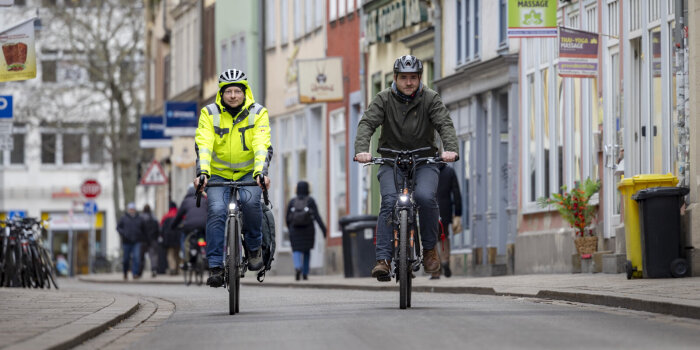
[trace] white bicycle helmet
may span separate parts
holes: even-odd
[[[247,80],[247,76],[243,71],[236,69],[227,69],[220,74],[218,80],[220,89],[227,85],[235,83],[240,83]]]
[[[423,65],[421,61],[417,57],[410,55],[405,55],[400,57],[395,61],[393,70],[394,74],[403,73],[415,73],[422,74],[423,70]]]

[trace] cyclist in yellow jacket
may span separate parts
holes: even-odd
[[[236,69],[228,69],[221,73],[218,82],[219,90],[215,102],[202,108],[195,137],[197,156],[197,176],[194,181],[195,187],[199,185],[200,175],[205,175],[204,186],[208,182],[223,182],[228,180],[243,181],[256,180],[260,187],[246,187],[241,190],[241,207],[244,225],[242,229],[248,250],[248,268],[252,271],[260,270],[263,265],[261,250],[262,234],[262,209],[260,201],[263,181],[267,188],[271,182],[267,176],[267,169],[272,156],[272,151],[268,113],[265,107],[256,103],[244,72]],[[226,208],[229,202],[229,193],[225,187],[212,187],[207,189],[208,214],[206,227],[207,255],[210,272],[207,284],[213,287],[223,286],[223,252],[225,232]]]

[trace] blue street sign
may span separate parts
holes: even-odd
[[[89,200],[84,203],[84,210],[85,214],[89,215],[93,215],[97,213],[98,209],[97,205],[95,201]]]
[[[164,133],[165,128],[163,116],[153,116],[145,115],[141,117],[141,132],[140,147],[143,148],[170,147],[172,143],[170,136],[165,136]]]
[[[25,218],[26,216],[26,211],[20,210],[10,210],[12,211],[8,211],[7,215],[8,219],[13,220],[11,219],[18,218]]]
[[[10,95],[2,95],[4,96],[0,96],[0,118],[6,118],[11,119],[13,116],[13,103],[12,96]]]
[[[193,136],[198,124],[197,103],[193,101],[189,102],[167,101],[164,109],[165,130],[164,135],[169,136]]]

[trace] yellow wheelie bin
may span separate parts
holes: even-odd
[[[660,186],[671,187],[676,186],[678,179],[670,173],[665,175],[659,174],[648,174],[636,175],[630,178],[622,178],[617,186],[622,196],[622,200],[624,204],[624,214],[626,249],[626,254],[627,260],[625,266],[626,273],[628,279],[643,277],[642,260],[642,252],[638,203],[630,197],[638,191],[647,188]]]

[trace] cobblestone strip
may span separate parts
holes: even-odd
[[[152,332],[172,315],[175,309],[175,304],[169,301],[163,299],[151,297],[139,297],[139,310],[130,317],[115,325],[101,334],[81,344],[74,349],[79,350],[91,350],[95,349],[108,350],[118,350],[127,348],[133,343],[142,337]]]
[[[114,295],[111,303],[95,311],[37,335],[23,341],[17,342],[1,349],[3,350],[40,349],[58,350],[69,349],[94,336],[102,332],[106,329],[133,314],[138,308],[138,300],[134,297],[122,295]],[[45,310],[51,312],[71,312],[64,306],[58,307],[54,306],[54,309]],[[83,302],[87,304],[91,302],[89,296],[85,296]],[[79,303],[81,300],[74,300]],[[32,325],[24,325],[30,327]]]

